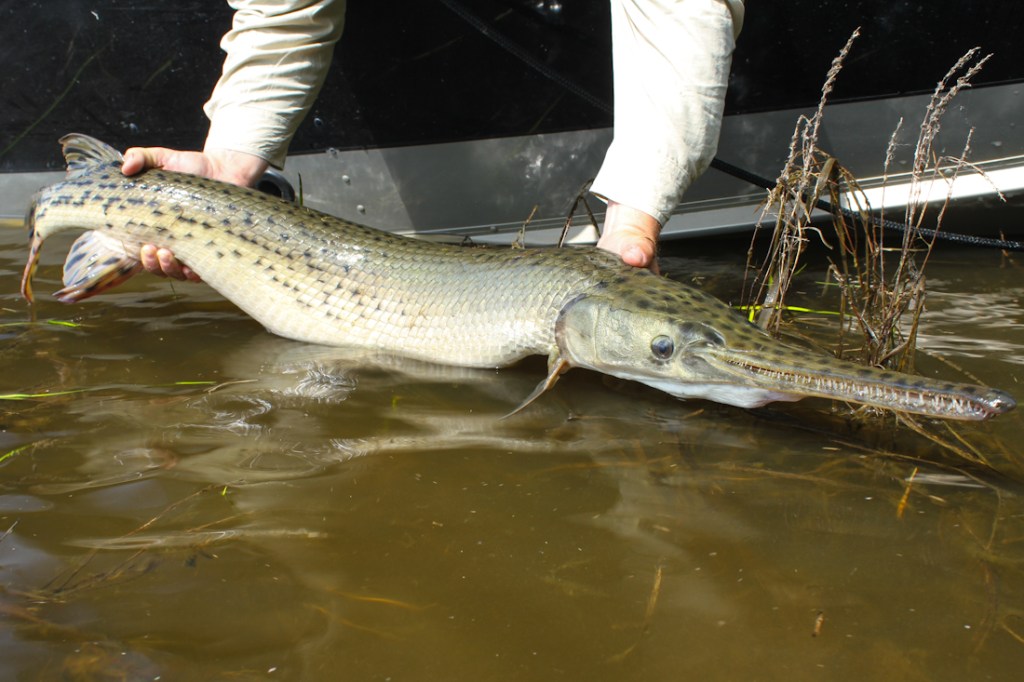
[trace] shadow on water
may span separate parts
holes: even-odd
[[[986,451],[994,471],[970,467],[919,436],[885,421],[854,426],[825,400],[754,411],[674,400],[646,388],[576,370],[521,415],[501,420],[543,377],[543,361],[499,371],[453,369],[304,345],[274,338],[204,287],[137,279],[123,289],[74,308],[42,300],[33,321],[15,291],[25,255],[20,232],[2,231],[0,243],[4,392],[37,396],[0,403],[0,672],[4,678],[139,679],[324,679],[344,670],[351,679],[762,679],[1014,679],[1024,661],[1024,525],[1019,412],[965,430]],[[960,368],[922,357],[919,370],[939,374],[962,371],[1019,395],[1022,316],[1019,270],[1003,268],[998,253],[952,252],[931,263],[934,290],[921,347]],[[693,245],[667,267],[727,299],[739,292],[746,243]],[[55,290],[59,249],[52,246],[36,287],[40,293]],[[802,295],[820,302],[821,292],[812,286]]]

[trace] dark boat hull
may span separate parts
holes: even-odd
[[[465,235],[506,242],[537,205],[529,239],[540,244],[554,239],[580,186],[596,172],[611,136],[608,8],[604,2],[529,2],[477,0],[404,4],[383,0],[373,3],[350,3],[346,27],[328,83],[295,139],[285,175],[310,205],[340,216],[402,232]],[[797,116],[814,108],[831,61],[856,26],[862,30],[830,100],[821,145],[872,187],[878,184],[889,136],[902,116],[909,146],[935,83],[968,48],[978,45],[995,56],[943,121],[940,153],[960,155],[968,131],[974,128],[971,159],[987,170],[992,181],[961,182],[955,191],[958,200],[990,200],[997,188],[1012,196],[1024,190],[1024,130],[1016,124],[1023,106],[1024,68],[1013,59],[1024,9],[1016,2],[889,3],[863,0],[851,3],[750,3],[734,62],[719,158],[768,178],[778,175]],[[29,194],[61,173],[57,138],[70,131],[90,133],[121,147],[152,144],[199,149],[207,126],[200,108],[218,75],[222,58],[217,41],[231,23],[228,5],[204,2],[157,4],[128,0],[85,6],[73,0],[40,0],[6,7],[1,51],[14,77],[2,92],[4,149],[0,150],[0,216],[20,216]],[[665,231],[667,237],[747,229],[755,220],[765,191],[712,169],[694,185]],[[488,24],[490,38],[450,7],[454,5]],[[883,199],[892,207],[902,203],[897,177]],[[138,50],[137,35],[154,36],[146,50]],[[908,151],[903,147],[894,169],[904,168]],[[578,229],[573,237],[585,242],[595,235]],[[526,63],[510,45],[530,53]]]

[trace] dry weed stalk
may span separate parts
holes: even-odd
[[[837,355],[881,367],[912,373],[917,334],[925,302],[925,268],[933,248],[936,235],[951,200],[954,181],[965,168],[982,173],[966,161],[973,131],[969,131],[959,156],[941,156],[935,152],[942,119],[956,95],[968,86],[991,55],[978,58],[978,49],[969,50],[938,82],[925,112],[914,151],[903,230],[898,245],[885,244],[883,211],[877,221],[856,179],[833,158],[816,147],[824,105],[843,61],[858,34],[856,30],[831,66],[816,114],[799,119],[790,145],[790,155],[764,210],[777,215],[769,252],[752,287],[758,325],[777,336],[786,310],[785,298],[797,274],[810,231],[829,249],[828,279],[838,285],[840,293]],[[985,447],[973,442],[949,423],[940,428],[901,413],[897,421],[963,461],[991,470]],[[851,210],[833,210],[834,246],[811,222],[811,210],[824,198],[834,207],[846,204]],[[903,127],[902,119],[888,142],[882,188],[893,180],[889,173]],[[933,188],[945,184],[947,192],[941,203],[927,193]],[[753,242],[747,262],[752,262]]]
[[[810,118],[800,115],[790,143],[788,158],[775,187],[770,193],[761,218],[774,211],[776,216],[771,245],[757,281],[757,292],[753,299],[760,302],[760,311],[757,317],[757,324],[774,335],[779,333],[786,295],[798,270],[799,261],[807,242],[807,231],[816,229],[811,226],[811,214],[824,192],[832,192],[836,184],[833,178],[838,169],[833,159],[821,153],[817,146],[825,105],[848,53],[860,31],[856,29],[832,64],[823,87],[817,110]]]
[[[939,229],[950,201],[953,182],[965,166],[973,130],[968,132],[960,157],[940,157],[935,154],[935,142],[941,127],[941,120],[950,103],[978,72],[989,57],[985,57],[972,64],[977,48],[967,51],[937,84],[920,126],[910,176],[909,198],[904,218],[905,229],[896,248],[887,247],[880,220],[875,222],[866,211],[861,211],[852,226],[840,218],[834,221],[840,246],[838,259],[830,259],[830,275],[841,286],[841,314],[851,316],[864,338],[859,357],[864,363],[912,372],[916,338],[926,295],[924,269],[934,245],[935,233],[926,238],[921,232],[930,210],[925,190],[937,180],[946,180],[948,190],[934,220],[935,231]],[[884,177],[887,182],[903,122],[902,118],[890,139],[886,155]],[[885,257],[890,253],[896,253],[896,262],[890,271]],[[860,192],[852,183],[849,195],[859,202]],[[864,242],[858,245],[858,235]]]
[[[753,286],[757,325],[778,336],[786,307],[785,298],[800,267],[800,259],[813,232],[829,250],[829,276],[841,289],[838,355],[855,354],[867,364],[911,371],[917,330],[925,299],[924,269],[935,238],[925,239],[920,232],[929,208],[924,190],[936,179],[944,179],[949,185],[967,164],[963,159],[970,150],[970,134],[959,158],[937,156],[934,149],[942,117],[953,99],[979,71],[988,57],[975,61],[977,49],[970,50],[940,80],[926,110],[915,149],[905,221],[908,226],[897,249],[886,247],[880,221],[874,220],[867,199],[852,174],[816,145],[826,102],[844,61],[860,31],[855,30],[830,67],[816,113],[798,118],[785,167],[768,198],[763,215],[775,214],[772,242]],[[852,210],[832,212],[835,246],[811,223],[811,212],[823,199],[833,206],[848,205]],[[887,148],[884,180],[889,181],[889,170],[903,125],[901,120]],[[951,197],[948,193],[933,222],[938,228]],[[843,336],[852,329],[859,329],[862,340],[850,344]],[[890,268],[886,262],[894,255],[897,260]],[[748,261],[753,258],[753,243]]]

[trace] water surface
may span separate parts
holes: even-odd
[[[673,399],[650,389],[576,370],[520,416],[500,421],[544,376],[541,360],[498,372],[452,369],[315,347],[274,338],[206,287],[140,277],[116,291],[71,308],[52,301],[66,244],[48,243],[36,285],[39,302],[31,311],[16,294],[26,251],[22,229],[0,229],[1,393],[36,396],[0,401],[0,674],[3,679],[558,680],[1016,680],[1024,663],[1024,520],[1021,411],[961,431],[988,459],[992,469],[973,465],[890,422],[853,426],[826,401],[812,400],[753,411]],[[997,252],[947,249],[933,259],[919,371],[980,381],[1024,397],[1024,316],[1020,267]],[[739,298],[746,242],[681,245],[670,269],[727,299]],[[817,286],[821,273],[807,272],[802,300],[818,308],[834,304]],[[816,335],[831,322],[801,322]]]

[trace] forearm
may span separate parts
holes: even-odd
[[[232,0],[230,4],[235,10],[232,30],[222,39],[221,46],[227,54],[221,77],[204,109],[211,122],[205,150],[228,150],[258,157],[275,166],[283,165],[288,146],[298,126],[319,92],[331,61],[334,46],[342,32],[345,0]]]
[[[742,3],[737,0],[692,0],[676,3],[651,0],[612,0],[612,13],[615,120],[614,139],[592,189],[602,197],[647,213],[663,225],[689,185],[706,169],[714,155],[718,139],[732,53],[742,18]]]

